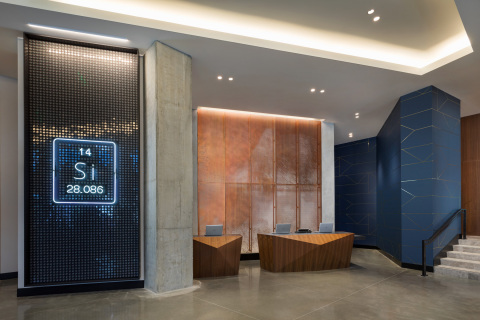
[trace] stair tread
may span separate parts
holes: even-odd
[[[447,257],[445,258],[441,258],[441,261],[446,260],[450,261],[454,261],[471,263],[480,265],[480,261],[468,260],[455,258]]]
[[[480,270],[476,270],[472,269],[457,267],[441,265],[439,265],[434,267],[437,269],[437,268],[446,269],[451,269],[455,270],[468,272],[472,273],[476,273],[480,274]]]
[[[480,253],[465,252],[457,251],[449,251],[449,253],[451,252],[455,254],[467,255],[476,256],[480,256]]]
[[[467,245],[459,244],[458,245],[454,245],[454,247],[457,246],[463,247],[467,247],[480,248],[480,246]]]

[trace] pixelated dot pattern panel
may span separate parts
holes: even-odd
[[[25,41],[25,266],[25,285],[30,286],[85,282],[112,281],[138,279],[140,275],[139,188],[139,98],[138,55],[136,50],[125,50],[43,38],[26,34]]]

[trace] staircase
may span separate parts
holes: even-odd
[[[466,240],[459,240],[459,244],[453,246],[453,251],[449,251],[446,258],[441,258],[441,264],[434,267],[435,274],[450,276],[460,278],[464,278],[476,280],[480,280],[480,237],[470,237]]]

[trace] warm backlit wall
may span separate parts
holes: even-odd
[[[225,234],[239,234],[243,236],[242,252],[258,252],[257,234],[273,232],[276,223],[291,223],[293,231],[299,228],[308,228],[318,231],[318,225],[321,220],[321,122],[314,120],[274,117],[270,115],[253,114],[201,108],[197,110],[198,122],[198,234],[204,234],[206,224],[223,224]]]

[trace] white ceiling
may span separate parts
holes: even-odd
[[[400,72],[365,65],[344,62],[348,59],[326,59],[310,53],[297,54],[286,48],[268,49],[276,46],[270,41],[255,40],[251,45],[245,45],[243,41],[210,39],[202,36],[166,31],[144,26],[148,24],[155,25],[158,21],[104,12],[62,4],[77,15],[68,14],[15,5],[0,3],[0,27],[8,29],[0,29],[0,75],[15,77],[15,38],[19,31],[38,32],[25,25],[30,23],[129,38],[129,46],[147,49],[154,40],[159,40],[192,56],[193,60],[193,107],[202,106],[272,113],[323,119],[335,123],[335,144],[375,136],[400,96],[429,85],[434,85],[462,100],[462,116],[480,113],[480,54],[476,52],[480,38],[480,22],[476,15],[480,12],[480,0],[461,0],[456,2],[459,11],[454,10],[454,2],[445,0],[363,1],[359,0],[327,1],[301,1],[302,6],[292,12],[291,4],[299,1],[276,0],[274,7],[271,1],[241,1],[247,4],[238,6],[239,1],[220,1],[198,0],[193,1],[169,1],[183,3],[187,5],[201,6],[260,19],[278,20],[282,23],[356,37],[385,44],[389,46],[399,46],[415,50],[427,50],[465,29],[471,42],[474,52],[423,75]],[[352,16],[354,11],[362,7],[374,7],[382,17],[379,24],[374,24],[364,9],[358,17]],[[233,82],[216,80],[218,74],[235,77]],[[25,1],[34,7],[51,1]],[[327,90],[324,94],[309,92],[312,87]],[[364,15],[368,18],[363,29],[358,26]],[[311,10],[321,2],[323,6],[321,11]],[[354,112],[360,112],[360,119],[355,119]],[[354,138],[348,139],[348,132],[353,132]],[[103,19],[89,18],[81,15],[86,15]],[[398,3],[407,3],[404,8]],[[349,12],[346,17],[341,12]],[[129,23],[121,23],[112,21],[124,21]]]

